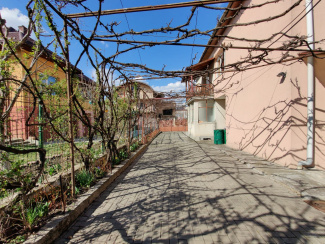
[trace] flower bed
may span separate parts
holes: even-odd
[[[147,145],[140,148],[136,153],[132,153],[129,160],[125,160],[127,156],[126,150],[126,146],[119,147],[118,157],[114,159],[112,173],[105,172],[104,167],[106,164],[106,154],[95,160],[90,170],[86,171],[81,164],[75,165],[76,185],[76,196],[71,197],[71,185],[70,183],[71,173],[68,169],[64,171],[47,178],[46,182],[33,189],[24,199],[27,204],[16,204],[10,214],[6,208],[4,203],[0,209],[0,217],[9,219],[10,225],[5,226],[3,225],[0,226],[2,233],[6,233],[6,236],[1,236],[0,242],[9,242],[18,243],[24,241],[30,234],[40,230],[41,227],[48,223],[50,219],[64,219],[67,214],[69,219],[73,218],[69,215],[77,216],[82,212],[84,208],[78,205],[87,206],[122,172],[140,155]],[[140,146],[138,143],[133,143],[129,149],[135,150]],[[34,241],[28,243],[34,243],[36,240],[34,235]],[[86,195],[91,198],[85,198]],[[71,223],[68,220],[66,224]]]

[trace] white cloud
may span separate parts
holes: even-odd
[[[90,76],[91,79],[96,80],[97,80],[97,78],[96,69],[92,69],[90,72],[91,75]]]
[[[108,77],[109,77],[109,84],[112,85],[117,86],[122,85],[125,81],[119,77],[117,72],[116,71],[113,75],[113,81],[110,79],[112,78],[110,74]],[[89,69],[87,73],[86,71],[86,75],[88,75],[91,79],[96,80],[97,80],[97,76],[96,71],[93,67],[92,69]],[[137,76],[139,77],[136,77],[132,80],[136,81],[138,80],[139,82],[144,83],[149,85],[148,81],[143,78],[142,76]]]
[[[25,25],[23,26],[28,27],[29,20],[27,16],[25,15],[18,9],[17,8],[11,9],[4,7],[2,7],[0,11],[1,15],[1,18],[6,20],[6,26],[8,27],[12,27],[16,29],[19,27],[17,26]]]
[[[111,79],[111,75],[108,75],[109,81],[108,81],[110,85],[119,86],[121,84],[121,80],[117,78],[119,77],[117,75],[115,72],[113,75],[113,82]],[[88,70],[88,74],[91,76],[89,77],[95,81],[97,80],[97,76],[96,69],[92,68],[93,69]]]
[[[142,76],[139,76],[133,79],[136,81],[137,79],[138,81],[149,85],[148,81],[143,78]]]
[[[184,91],[185,89],[185,84],[183,83],[180,82],[182,81],[178,81],[174,83],[170,83],[165,86],[153,86],[153,88],[155,91],[164,92],[171,92],[169,91],[177,92]]]
[[[22,26],[28,27],[29,23],[29,18],[25,15],[18,9],[17,8],[11,9],[4,7],[3,6],[0,10],[1,18],[6,20],[6,26],[8,27],[12,27],[18,30],[18,26],[24,25]],[[36,38],[36,37],[33,31],[31,34],[31,38],[35,40]]]
[[[105,48],[108,48],[109,46],[108,42],[100,41],[101,44],[105,46]]]
[[[117,86],[123,85],[122,84],[122,83],[120,79],[116,79],[112,82],[113,81],[110,81],[110,85],[118,87]]]

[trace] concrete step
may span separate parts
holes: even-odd
[[[24,139],[20,138],[16,138],[14,139],[13,139],[9,140],[11,139],[6,139],[5,142],[6,144],[24,142]]]
[[[38,140],[24,140],[20,138],[16,138],[18,139],[12,139],[11,141],[7,140],[5,142],[6,145],[11,146],[33,146],[38,145]]]

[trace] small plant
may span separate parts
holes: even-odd
[[[128,154],[125,150],[121,150],[119,153],[119,158],[120,160],[124,160],[124,159],[128,158]]]
[[[0,171],[0,198],[5,197],[7,194],[6,188],[7,190],[9,184],[12,188],[13,189],[21,188],[23,186],[27,186],[32,180],[32,175],[30,172],[26,173],[23,166],[24,162],[22,160],[18,160],[11,163],[11,168]]]
[[[94,176],[91,172],[84,170],[83,170],[76,174],[76,184],[81,187],[90,187],[90,186],[94,180]]]
[[[16,244],[17,243],[21,243],[25,241],[26,239],[27,238],[23,235],[20,235],[16,237],[13,239],[11,239],[9,243]]]
[[[4,188],[1,188],[0,186],[0,199],[4,198],[8,196],[9,196],[9,192]]]
[[[133,143],[130,147],[130,151],[133,152],[139,147],[139,141],[138,143],[137,141]]]
[[[51,177],[52,176],[58,173],[62,168],[63,167],[59,164],[58,164],[51,166],[48,171],[48,173]]]
[[[120,162],[121,161],[119,157],[115,157],[114,159],[113,157],[112,164],[114,165],[118,165]]]
[[[98,165],[95,169],[94,167],[94,174],[96,178],[101,178],[105,175],[105,171],[103,171]]]
[[[9,194],[6,188],[7,184],[7,181],[6,180],[2,180],[1,178],[3,177],[0,177],[0,195],[0,199],[7,197]]]
[[[29,225],[31,226],[35,224],[36,220],[43,217],[48,213],[49,207],[49,202],[44,203],[40,202],[37,202],[35,206],[27,209],[26,214],[26,219]]]
[[[77,196],[80,192],[79,188],[76,186],[75,189],[75,193]]]

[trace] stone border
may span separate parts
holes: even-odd
[[[113,183],[116,178],[120,175],[137,159],[141,156],[151,143],[161,132],[159,131],[148,143],[140,147],[129,159],[124,161],[120,164],[114,167],[111,174],[106,176],[100,180],[85,193],[78,197],[76,202],[66,207],[68,211],[63,215],[57,216],[53,218],[44,226],[36,233],[28,237],[28,238],[24,243],[28,244],[35,243],[37,244],[50,243],[54,242],[84,211],[95,199]]]

